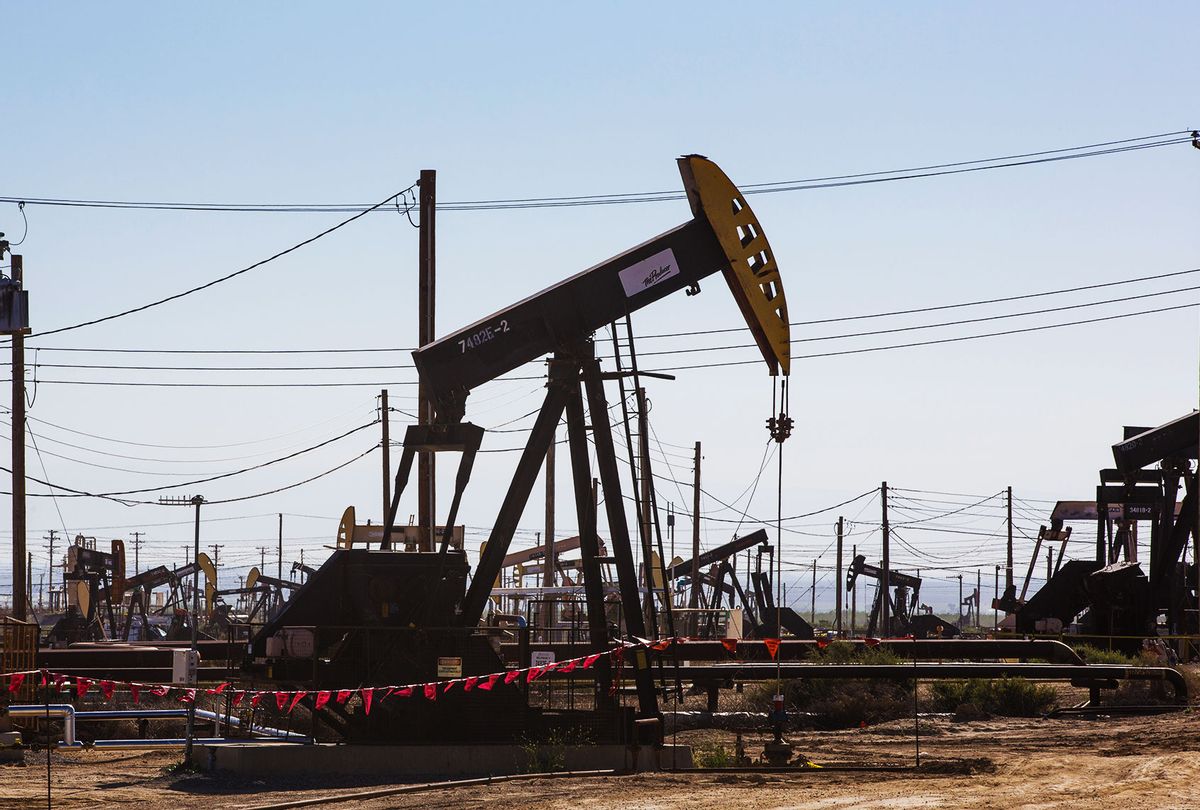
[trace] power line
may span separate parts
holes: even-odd
[[[304,240],[250,265],[223,276],[175,294],[132,308],[86,321],[38,333],[42,337],[65,332],[109,321],[132,314],[144,311],[204,290],[254,270],[317,241],[343,228],[369,213],[382,207],[415,187],[415,184],[402,191],[391,195],[372,206]]]
[[[1089,144],[1071,147],[901,169],[748,184],[741,187],[744,194],[762,194],[853,186],[925,178],[1118,154],[1191,142],[1191,130],[1179,131]],[[144,201],[2,196],[0,201],[38,205],[91,208],[258,213],[352,213],[365,214],[380,208],[405,192],[401,192],[380,203],[369,207],[362,204],[250,204]],[[545,197],[482,199],[441,202],[436,206],[438,211],[478,211],[650,203],[685,199],[685,194],[677,190]]]

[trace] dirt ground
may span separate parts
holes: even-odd
[[[825,768],[789,773],[663,773],[628,776],[539,779],[454,788],[320,805],[361,809],[474,807],[541,810],[623,808],[798,808],[828,810],[851,808],[1149,808],[1160,809],[1192,807],[1200,795],[1195,776],[1200,772],[1200,712],[1194,710],[1155,717],[1103,717],[1096,719],[997,719],[959,724],[946,717],[921,721],[921,770],[852,770],[864,766],[912,766],[916,752],[911,720],[840,732],[802,732],[789,735],[797,750]],[[165,770],[179,755],[165,752],[69,751],[54,754],[51,766],[53,808],[153,807],[158,808],[253,808],[297,800],[387,788],[387,781],[332,784],[303,778],[287,783],[205,775],[169,775]],[[0,766],[0,809],[46,807],[45,754],[29,753],[26,766]],[[733,736],[727,732],[693,731],[678,734],[678,741],[702,748],[724,745],[732,750]],[[745,744],[749,755],[759,754],[765,738],[746,735]]]

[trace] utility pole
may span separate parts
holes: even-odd
[[[840,515],[837,524],[836,564],[835,595],[836,600],[835,611],[835,627],[838,638],[842,636],[843,627],[842,616],[842,577],[844,522]]]
[[[224,544],[215,544],[215,543],[209,546],[213,552],[213,565],[215,573],[219,573],[219,568],[221,565],[219,562],[219,550],[224,547]],[[214,581],[214,588],[218,584]]]
[[[421,170],[419,181],[418,336],[418,346],[424,346],[435,339],[436,221],[436,170]],[[421,528],[419,534],[421,551],[433,551],[436,514],[435,459],[433,453],[422,451],[418,455],[418,523]],[[419,410],[419,424],[428,425],[433,423],[433,403],[424,384],[418,386]]]
[[[1053,553],[1052,549],[1047,548],[1047,576],[1046,581],[1048,584],[1052,577],[1053,559]]]
[[[200,552],[200,528],[201,506],[206,500],[200,495],[195,495],[189,499],[178,497],[160,497],[159,503],[167,505],[191,505],[195,508],[194,525],[193,560],[197,560]],[[200,609],[199,565],[193,574],[192,612],[190,620],[191,630],[190,654],[198,668],[198,625]],[[184,767],[191,768],[194,732],[196,700],[188,702]],[[194,681],[189,681],[188,685],[194,687]]]
[[[48,541],[49,545],[48,550],[49,559],[48,570],[48,584],[47,589],[50,596],[50,605],[52,610],[54,603],[53,589],[54,557],[54,551],[56,536],[56,530],[50,528],[49,533],[49,537],[42,538]]]
[[[688,605],[692,612],[690,625],[693,635],[699,625],[695,611],[698,607],[699,584],[700,574],[700,508],[701,486],[701,444],[698,440],[694,446],[694,470],[692,527],[693,531],[692,544],[691,588]]]
[[[888,512],[888,502],[887,481],[881,483],[882,523],[882,556],[881,601],[882,632],[885,638],[891,634],[890,613],[890,578],[889,557],[890,535]]]
[[[555,448],[557,435],[553,435],[547,448],[545,460],[545,549],[543,557],[543,567],[542,584],[544,588],[553,588],[556,563],[554,544],[555,528]],[[553,620],[553,604],[547,593],[542,595],[543,605],[543,615],[542,622],[545,629],[544,641],[551,641],[549,629]]]
[[[812,563],[812,581],[811,594],[810,617],[810,625],[815,627],[816,623],[815,618],[816,581],[817,575],[817,561],[815,558]]]
[[[265,573],[265,554],[269,547],[264,546],[260,546],[255,548],[260,552],[260,564],[259,569],[260,573]]]
[[[998,629],[998,610],[996,600],[1000,597],[999,586],[999,572],[1000,566],[996,565],[995,570],[994,595],[993,605],[994,619],[994,631]]]
[[[280,512],[278,515],[278,545],[277,568],[277,578],[282,580],[283,552],[283,516]]]
[[[982,595],[981,586],[981,574],[979,569],[976,570],[977,577],[975,593],[975,627],[982,630],[981,607],[981,599]]]
[[[26,599],[28,577],[26,543],[26,482],[25,459],[26,409],[24,379],[24,336],[29,331],[27,323],[7,324],[15,328],[8,332],[11,336],[11,458],[12,481],[11,488],[13,544],[13,593],[12,616],[21,621],[26,620],[28,607]],[[11,284],[21,297],[23,284],[23,256],[9,252]],[[0,259],[8,249],[9,243],[0,239]]]
[[[133,543],[135,558],[135,575],[140,573],[139,552],[142,545],[141,537],[146,533],[135,531],[130,533],[133,537]]]
[[[387,529],[387,523],[390,514],[391,492],[390,467],[390,443],[388,389],[381,389],[380,412],[382,436],[381,440],[382,460],[382,501],[383,507],[381,524]]]
[[[963,612],[963,577],[961,573],[957,575],[959,587],[959,595],[957,612],[958,620],[961,629],[963,618],[962,620]]]
[[[850,604],[851,608],[850,631],[850,636],[853,637],[856,635],[856,620],[857,608],[856,604],[857,590],[857,576],[850,590]],[[852,545],[852,559],[857,557],[857,544]]]
[[[1013,553],[1013,528],[1012,505],[1012,486],[1007,486],[1007,546],[1005,591],[1006,595],[1010,593],[1015,593],[1013,575],[1014,558]]]

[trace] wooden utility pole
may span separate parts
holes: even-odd
[[[657,628],[654,621],[655,573],[653,563],[654,556],[652,543],[653,515],[651,510],[652,498],[651,488],[653,484],[650,459],[647,414],[647,403],[644,388],[638,387],[635,392],[638,414],[637,420],[638,432],[640,524],[639,533],[646,591],[646,596],[643,606],[647,628],[655,628],[653,637],[657,639]]]
[[[1007,542],[1006,575],[1005,583],[1006,587],[1006,594],[1014,592],[1013,566],[1014,568],[1013,543],[1012,493],[1012,486],[1007,486]]]
[[[47,590],[49,595],[49,606],[52,611],[54,608],[54,600],[53,577],[55,566],[54,550],[56,537],[56,530],[50,528],[49,533],[49,537],[43,539],[48,540],[49,544],[48,553],[49,557]]]
[[[890,532],[888,514],[888,502],[887,481],[881,483],[882,523],[882,549],[881,608],[882,628],[881,632],[885,638],[891,634],[890,615],[890,575],[889,560]]]
[[[382,389],[380,410],[382,435],[381,439],[382,459],[382,502],[383,506],[381,524],[386,528],[390,515],[391,493],[390,462],[389,406],[388,401],[388,393],[387,389]]]
[[[12,520],[13,590],[12,616],[21,621],[26,620],[28,607],[26,597],[28,579],[26,549],[26,481],[25,458],[26,408],[24,384],[24,330],[17,329],[11,333],[11,418]],[[10,253],[10,273],[12,281],[18,290],[23,286],[23,260],[21,255]]]
[[[435,256],[436,170],[421,170],[419,182],[419,308],[418,317],[419,325],[418,346],[425,346],[435,339]],[[435,458],[431,452],[419,452],[418,457],[418,524],[421,528],[419,534],[421,551],[432,551],[434,546],[436,513]],[[420,425],[428,425],[433,423],[433,403],[425,387],[422,383],[418,388]]]
[[[280,512],[278,515],[278,546],[277,569],[277,578],[282,580],[283,550],[283,516]]]
[[[850,624],[850,637],[854,637],[856,633],[857,605],[856,606],[857,588],[857,576],[850,590],[850,609],[851,613]],[[852,559],[857,558],[857,547],[855,543],[852,547]]]
[[[135,575],[140,573],[140,567],[139,554],[142,543],[141,537],[145,533],[141,532],[135,531],[130,533],[133,537],[133,545],[135,557]]]
[[[810,616],[810,625],[816,626],[815,615],[816,583],[817,577],[817,561],[815,558],[812,563],[812,580],[811,593]]]
[[[839,516],[837,524],[836,567],[835,594],[836,598],[835,615],[835,630],[840,638],[843,630],[842,601],[842,578],[844,523],[843,518]]]
[[[694,480],[692,526],[693,530],[692,547],[691,589],[689,597],[689,608],[694,611],[698,608],[700,569],[700,511],[701,489],[701,443],[697,440],[694,447]],[[698,625],[696,613],[692,613],[691,627],[694,632]]]

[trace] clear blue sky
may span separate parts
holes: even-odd
[[[617,3],[602,6],[287,2],[255,4],[6,4],[0,194],[9,196],[264,203],[373,202],[409,185],[422,168],[436,168],[442,201],[678,189],[677,154],[707,153],[739,184],[836,175],[1071,146],[1200,127],[1193,52],[1200,15],[1194,3],[840,6],[811,4]],[[76,489],[112,491],[187,481],[275,458],[371,420],[378,386],[268,389],[85,386],[51,381],[388,382],[396,406],[412,407],[412,369],[284,372],[53,369],[52,365],[407,365],[407,354],[258,357],[65,353],[54,348],[236,349],[410,347],[415,340],[416,232],[395,211],[372,216],[311,247],[236,280],[147,313],[29,343],[35,433],[44,458],[29,454],[29,473]],[[1027,500],[1087,497],[1124,424],[1161,424],[1197,403],[1197,310],[1184,311],[960,344],[799,361],[793,367],[795,434],[785,451],[785,515],[822,508],[889,481],[893,486],[989,495],[1010,484]],[[1199,152],[1185,145],[1099,158],[888,184],[757,196],[752,201],[777,255],[796,322],[1040,291],[1197,267]],[[35,332],[77,322],[179,291],[267,256],[334,223],[339,216],[115,211],[30,206],[24,253]],[[440,215],[438,327],[460,326],[687,219],[684,202]],[[730,503],[751,484],[762,458],[771,387],[762,367],[682,371],[677,382],[651,384],[655,431],[669,445],[705,444],[705,489]],[[223,543],[228,574],[244,573],[284,512],[288,557],[321,555],[346,504],[377,520],[381,508],[377,453],[321,481],[275,496],[208,509],[203,543]],[[191,531],[181,510],[40,497],[30,505],[30,544],[44,568],[46,529],[111,538],[147,531],[143,562],[180,561]],[[901,568],[992,564],[1002,557],[993,521],[973,514],[943,520],[983,534],[908,533],[923,556],[897,551]],[[378,439],[372,429],[290,462],[179,493],[229,498],[292,484],[349,459]],[[677,297],[637,316],[641,334],[739,326],[739,314],[717,281],[696,298]],[[483,539],[516,456],[498,452],[480,462],[462,511],[473,547]],[[487,427],[520,417],[541,401],[536,382],[499,382],[476,393],[468,416]],[[1195,292],[1065,313],[908,333],[919,340],[1198,301]],[[793,524],[784,542],[788,562],[829,566],[832,513]],[[1051,306],[1196,285],[1185,278],[1047,300]],[[886,336],[797,344],[795,354],[901,342]],[[728,336],[643,343],[643,350],[730,345]],[[14,238],[24,229],[15,205],[0,206],[0,228]],[[857,331],[851,324],[796,328],[794,339]],[[952,319],[935,314],[864,323],[895,328]],[[755,493],[751,515],[775,514],[769,485]],[[1040,307],[1012,303],[964,311],[977,317]],[[521,526],[540,530],[542,504],[535,497]],[[1034,532],[1048,505],[1031,501],[1025,526]],[[730,525],[710,522],[705,544],[726,540]],[[489,436],[487,447],[517,447],[521,434]],[[753,350],[701,353],[714,359],[753,358]],[[7,550],[0,560],[0,592],[10,586]],[[676,477],[686,478],[691,464],[668,454]],[[860,534],[870,556],[878,555],[878,535]],[[564,496],[558,527],[575,526]],[[706,499],[713,517],[737,516]],[[687,499],[667,483],[660,498]],[[828,603],[829,574],[817,594]]]

